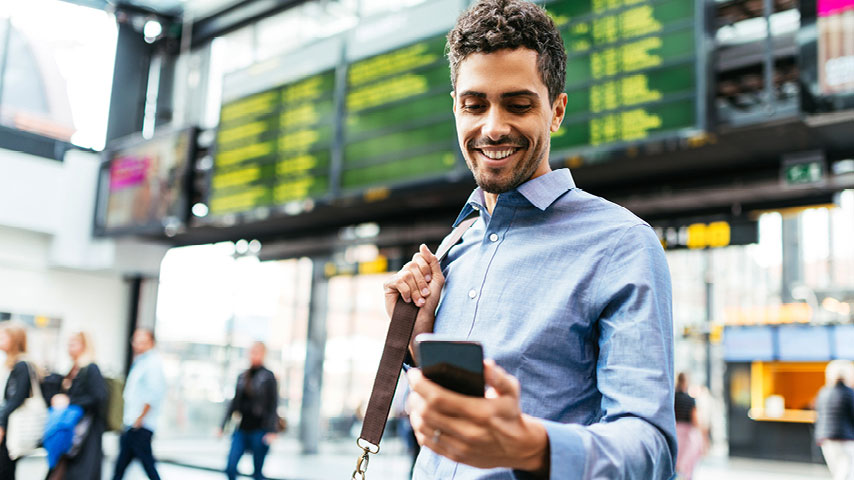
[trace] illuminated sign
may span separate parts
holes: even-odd
[[[699,57],[695,29],[699,13],[693,0],[557,0],[545,5],[561,30],[568,56],[567,67],[567,113],[561,129],[552,136],[552,152],[641,141],[686,129],[697,130],[703,127],[698,103],[702,97],[697,76]]]
[[[653,227],[665,249],[689,248],[694,249],[717,248],[735,245],[745,245],[758,242],[758,222],[747,219],[737,218],[731,218],[726,220],[706,221],[682,221],[676,220],[659,223],[653,222]]]
[[[445,36],[442,34],[413,44],[351,63],[348,68],[345,105],[343,169],[341,183],[344,192],[433,177],[453,171],[459,166],[455,152],[456,141],[452,108],[449,65],[444,56]]]
[[[212,216],[325,196],[330,190],[329,170],[334,129],[334,97],[335,71],[329,70],[285,85],[224,104],[221,110],[209,204]]]

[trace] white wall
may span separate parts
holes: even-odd
[[[72,150],[62,162],[0,149],[0,311],[59,318],[62,322],[57,349],[64,352],[67,336],[75,331],[84,330],[92,334],[100,364],[106,373],[119,373],[123,366],[127,344],[129,286],[125,278],[131,274],[156,279],[168,246],[125,239],[92,239],[91,232],[98,173],[99,156]],[[142,296],[140,309],[143,314],[154,311],[155,295]],[[57,355],[60,371],[68,366],[65,353]]]

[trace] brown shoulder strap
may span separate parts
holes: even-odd
[[[367,408],[358,444],[365,452],[357,465],[353,478],[364,478],[363,461],[366,467],[367,453],[377,453],[384,430],[402,366],[410,341],[419,308],[398,298],[393,312],[380,362]],[[444,259],[451,248],[459,242],[463,235],[477,219],[476,215],[461,221],[437,250],[436,254],[440,261]]]

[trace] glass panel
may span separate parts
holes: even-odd
[[[9,38],[2,95],[0,99],[0,122],[8,126],[71,142],[82,147],[100,149],[104,147],[117,37],[117,29],[114,17],[106,12],[57,0],[31,0],[24,2],[5,2],[0,13],[0,39]]]
[[[279,412],[292,426],[298,423],[305,355],[305,344],[312,262],[305,260],[259,262],[256,256],[237,256],[232,243],[219,244],[172,249],[167,255],[162,266],[157,315],[158,346],[163,356],[170,390],[165,406],[161,433],[164,437],[208,438],[212,430],[222,422],[227,402],[233,396],[236,378],[248,365],[247,352],[253,341],[262,340],[267,344],[268,352],[265,365],[275,374],[279,382],[280,400]]]

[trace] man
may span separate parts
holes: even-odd
[[[448,37],[454,112],[460,147],[478,186],[469,198],[457,222],[473,213],[480,217],[441,265],[425,245],[385,286],[386,306],[390,314],[399,296],[421,307],[413,333],[434,331],[445,336],[481,341],[488,359],[485,363],[486,398],[463,397],[426,380],[417,369],[410,369],[410,419],[422,449],[415,470],[414,479],[509,479],[514,478],[589,479],[671,479],[676,449],[673,398],[671,292],[667,262],[656,236],[648,225],[624,209],[576,188],[568,169],[552,171],[549,165],[550,133],[559,130],[568,98],[564,91],[566,56],[558,30],[541,8],[521,0],[481,0],[462,15]]]
[[[124,404],[123,422],[125,429],[120,438],[120,451],[116,462],[113,480],[119,480],[123,478],[125,470],[134,458],[139,459],[148,477],[153,480],[160,480],[155,464],[151,443],[162,401],[167,389],[161,360],[154,350],[156,343],[154,333],[150,330],[141,328],[134,332],[131,343],[135,358],[127,378],[123,394]]]
[[[224,428],[235,412],[239,412],[241,417],[239,425],[232,436],[232,442],[227,462],[226,473],[230,480],[236,480],[238,462],[246,450],[252,451],[254,468],[253,479],[263,480],[262,471],[266,456],[278,430],[278,387],[274,374],[263,366],[267,348],[263,342],[258,341],[252,344],[249,351],[250,368],[238,376],[234,399],[229,404],[219,434],[220,438]]]

